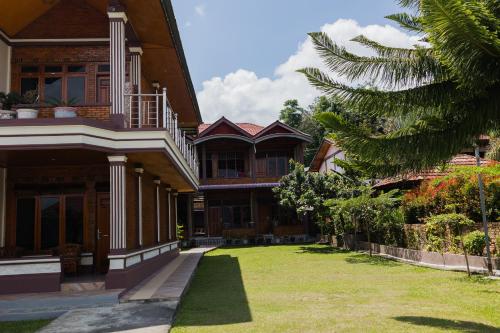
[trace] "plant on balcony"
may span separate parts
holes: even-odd
[[[39,95],[37,90],[29,90],[24,94],[18,102],[19,102],[18,106],[22,106],[16,110],[18,119],[30,119],[37,118],[39,110],[31,107],[39,101]]]
[[[8,93],[0,92],[0,119],[11,119],[15,113],[15,112],[11,111],[13,105],[18,104],[22,97],[17,93],[13,92]]]
[[[54,118],[73,118],[77,116],[77,108],[73,106],[76,104],[78,100],[77,98],[72,98],[67,100],[52,98],[47,101],[47,103],[54,108]]]

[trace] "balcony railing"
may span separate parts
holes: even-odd
[[[177,114],[173,112],[172,108],[168,100],[166,88],[163,88],[162,93],[148,94],[125,94],[125,108],[128,128],[160,128],[165,129],[177,146],[196,176],[198,178],[198,163],[196,149],[192,144],[187,142],[186,136],[185,132],[178,127],[178,118]]]

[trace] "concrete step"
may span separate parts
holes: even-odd
[[[61,291],[64,292],[79,292],[90,291],[105,290],[105,282],[103,281],[100,281],[96,282],[66,282],[61,284]]]

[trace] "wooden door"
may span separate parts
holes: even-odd
[[[95,255],[96,263],[96,271],[102,274],[107,273],[109,267],[109,263],[108,256],[110,248],[110,200],[109,193],[97,193],[97,227],[98,227],[96,236],[97,238],[96,245],[97,243],[96,257]]]
[[[219,207],[210,207],[209,210],[209,230],[208,235],[211,236],[221,236],[222,234],[222,219],[221,208]]]
[[[269,205],[259,204],[258,209],[258,233],[261,234],[267,234],[272,232],[271,224],[272,212],[272,206]]]
[[[109,104],[110,102],[110,80],[109,76],[99,76],[101,77],[97,77],[97,102],[101,104]]]

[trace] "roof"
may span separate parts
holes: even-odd
[[[310,164],[309,171],[316,172],[320,170],[322,162],[323,162],[330,147],[336,143],[332,140],[328,138],[324,138],[315,155],[313,159]]]
[[[267,126],[263,126],[251,123],[234,123],[224,117],[222,117],[215,122],[210,124],[206,123],[199,125],[198,130],[198,135],[195,140],[195,144],[205,141],[217,138],[226,137],[244,140],[250,143],[257,143],[274,138],[289,137],[307,142],[311,142],[311,136],[287,125],[279,121],[276,121]]]
[[[244,131],[250,135],[253,136],[257,134],[265,128],[263,126],[251,123],[233,123],[236,125]],[[202,123],[198,128],[199,134],[200,134],[214,124],[210,123]]]
[[[374,188],[382,188],[388,186],[397,184],[403,182],[413,182],[432,179],[439,177],[444,176],[450,173],[450,168],[443,169],[443,168],[436,167],[434,169],[411,174],[404,176],[399,176],[386,178],[381,180],[376,184],[375,184]],[[459,154],[452,158],[447,164],[449,166],[476,166],[476,159],[474,156],[465,154]],[[494,165],[498,163],[497,161],[481,158],[480,161],[480,165],[485,166]]]

